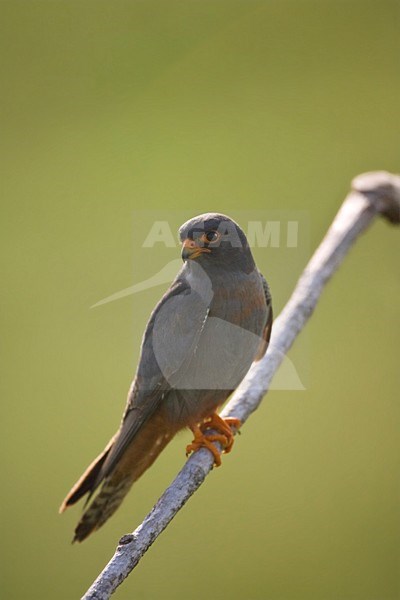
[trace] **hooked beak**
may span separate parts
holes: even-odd
[[[211,251],[210,249],[199,245],[193,240],[188,238],[183,241],[182,247],[182,251],[181,255],[183,260],[194,259],[204,253],[210,253]]]

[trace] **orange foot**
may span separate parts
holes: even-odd
[[[192,452],[197,451],[200,447],[205,447],[213,454],[215,466],[221,466],[221,457],[219,451],[212,442],[218,441],[223,447],[223,452],[227,453],[231,451],[233,445],[234,437],[231,427],[238,430],[241,425],[240,419],[232,418],[222,419],[217,413],[214,413],[199,426],[195,425],[191,427],[194,434],[194,441],[186,447],[186,453],[187,457]],[[215,434],[208,431],[213,430],[219,432]]]

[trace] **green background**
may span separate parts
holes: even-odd
[[[1,262],[2,466],[1,596],[8,599],[78,599],[110,557],[120,536],[136,527],[183,464],[188,432],[178,436],[134,489],[114,518],[82,545],[69,544],[81,509],[75,508],[58,517],[57,508],[70,485],[116,430],[135,368],[143,328],[165,285],[90,311],[93,303],[156,272],[166,262],[162,249],[139,251],[148,230],[137,228],[136,209],[171,212],[171,223],[178,228],[181,213],[190,216],[213,209],[231,214],[264,210],[306,211],[310,231],[301,248],[316,248],[357,173],[379,169],[399,171],[400,107],[399,54],[399,3],[395,1],[132,1],[1,1]],[[399,300],[399,232],[381,220],[361,238],[327,288],[312,319],[290,354],[292,360],[306,354],[309,374],[306,392],[272,392],[246,425],[233,450],[155,544],[115,598],[174,599],[214,597],[278,600],[390,600],[399,598]],[[270,249],[256,249],[257,261],[271,283],[276,315],[282,309],[304,264],[295,251],[284,261]],[[168,250],[168,260],[179,257],[179,248]]]

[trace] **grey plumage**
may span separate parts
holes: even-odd
[[[267,283],[256,267],[244,233],[238,225],[224,215],[209,213],[190,220],[181,227],[180,232],[185,262],[172,285],[153,311],[143,337],[139,366],[130,390],[120,429],[105,450],[74,487],[62,505],[63,509],[77,501],[84,494],[92,495],[102,483],[102,489],[84,515],[76,531],[76,539],[82,540],[94,529],[98,528],[115,510],[133,483],[152,462],[178,430],[186,426],[193,427],[209,416],[223,403],[244,377],[252,362],[266,351],[272,323],[271,297]]]

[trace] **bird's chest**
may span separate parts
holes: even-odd
[[[210,304],[210,309],[197,344],[189,370],[191,381],[196,383],[194,387],[204,387],[210,389],[234,389],[245,374],[257,353],[260,346],[261,338],[266,320],[266,307],[262,289],[250,280],[250,286],[225,287],[216,292]]]
[[[229,282],[227,285],[217,285],[213,286],[213,294],[208,317],[211,318],[221,319],[233,325],[237,326],[258,336],[261,336],[266,322],[267,314],[267,310],[263,288],[260,278],[255,275]]]
[[[247,280],[237,282],[233,285],[226,285],[214,286],[209,308],[195,346],[184,368],[180,370],[174,386],[175,389],[168,402],[169,417],[173,420],[185,424],[191,420],[197,422],[209,414],[225,401],[230,392],[236,388],[247,372],[259,349],[267,315],[266,303],[261,282],[249,277]]]

